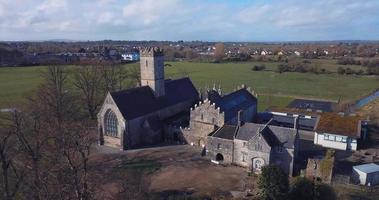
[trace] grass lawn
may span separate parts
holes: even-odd
[[[166,67],[166,78],[176,78],[185,76],[189,76],[197,87],[203,89],[207,86],[212,87],[213,83],[220,84],[225,92],[230,92],[239,85],[244,84],[250,87],[259,94],[259,109],[261,110],[269,106],[285,106],[294,98],[300,97],[324,99],[337,100],[340,98],[343,100],[355,99],[365,95],[378,88],[379,84],[379,78],[371,76],[349,76],[334,74],[323,74],[319,75],[307,73],[285,73],[281,74],[271,71],[252,71],[251,68],[255,65],[264,63],[255,62],[227,63],[216,64],[212,63],[180,62],[165,62],[171,66]],[[28,95],[31,95],[41,82],[41,73],[46,67],[26,67],[0,68],[0,108],[4,108],[23,103]],[[265,62],[266,68],[275,68],[278,63],[270,62]],[[138,63],[126,65],[126,67],[137,66]]]

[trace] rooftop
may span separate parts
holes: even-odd
[[[307,110],[308,109],[315,111],[319,110],[325,112],[333,112],[335,108],[336,104],[335,102],[324,101],[312,100],[300,99],[296,99],[289,103],[290,104],[286,107],[292,108],[303,109]]]
[[[233,140],[238,127],[237,126],[229,125],[224,125],[224,126],[220,128],[216,131],[214,133],[212,136],[212,137],[216,137],[224,139]]]
[[[361,125],[360,120],[361,122],[361,117],[357,116],[342,116],[336,113],[322,113],[321,115],[320,113],[320,118],[318,124],[317,124],[315,129],[317,132],[324,133],[328,133],[342,135],[358,138],[360,137],[360,133],[361,129],[360,128]]]
[[[223,96],[220,96],[217,91],[214,90],[208,91],[208,98],[211,102],[215,103],[217,107],[220,107],[221,111],[226,113],[225,114],[225,120],[227,121],[237,116],[238,115],[238,111],[243,110],[255,104],[257,101],[256,97],[255,97],[245,88],[243,88]]]
[[[110,93],[117,106],[124,117],[126,119],[130,120],[159,110],[185,101],[191,100],[196,101],[198,98],[198,93],[196,89],[189,78],[180,78],[182,79],[170,80],[165,80],[165,96],[156,98],[152,90],[149,86],[144,86]]]
[[[374,163],[368,163],[370,164],[366,164],[355,166],[352,167],[356,170],[357,170],[361,171],[365,173],[368,173],[379,172],[379,165],[378,165]]]

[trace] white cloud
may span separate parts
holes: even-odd
[[[200,39],[205,40],[257,40],[300,39],[338,39],[342,37],[354,39],[355,35],[349,30],[367,27],[370,31],[360,31],[363,38],[378,39],[379,25],[379,1],[373,0],[321,0],[315,1],[287,0],[257,1],[240,4],[230,1],[212,1],[196,0],[192,1],[172,0],[54,0],[0,0],[0,39],[48,39],[57,35],[71,39],[144,39],[148,40],[152,39],[173,40],[181,39],[190,40]],[[25,34],[25,38],[17,38],[21,33]]]

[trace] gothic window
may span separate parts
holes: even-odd
[[[201,120],[205,119],[204,118],[203,114],[201,114]]]
[[[220,142],[217,146],[217,149],[221,149],[221,145]]]
[[[105,115],[104,122],[105,131],[105,135],[113,137],[117,137],[118,128],[118,123],[117,118],[114,112],[110,110],[108,110]]]
[[[215,118],[212,118],[212,124],[215,124]]]
[[[148,67],[148,61],[146,59],[146,65],[144,66]]]

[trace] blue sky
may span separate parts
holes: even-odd
[[[61,39],[84,40],[101,40],[105,39],[122,40],[196,40],[219,41],[284,41],[325,40],[379,40],[379,0],[248,0],[0,0],[0,40],[38,40]]]

